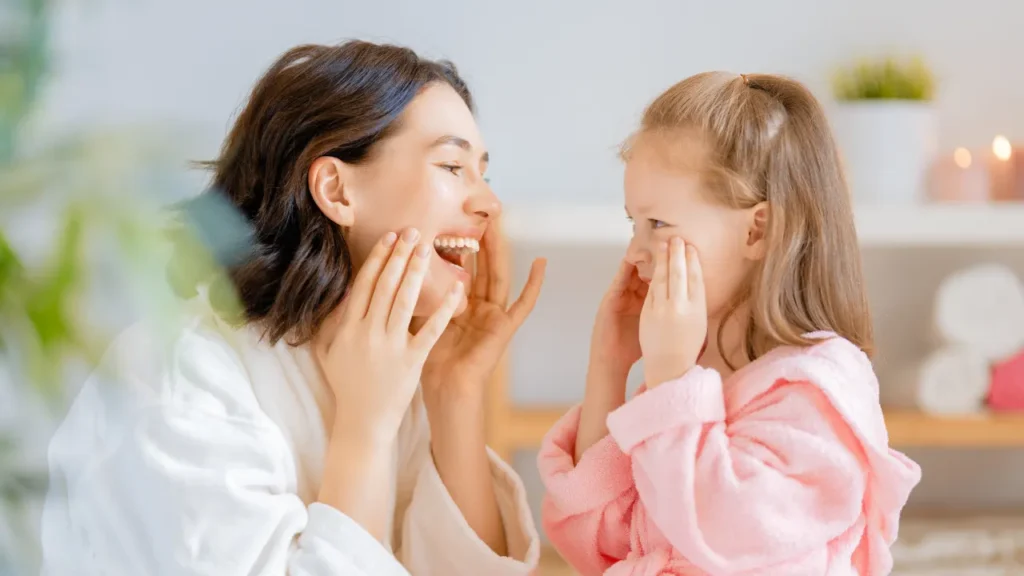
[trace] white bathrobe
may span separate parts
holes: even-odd
[[[396,476],[380,490],[390,490],[389,540],[382,544],[337,509],[316,502],[328,440],[324,422],[333,419],[333,398],[319,374],[308,348],[261,343],[254,327],[234,331],[207,312],[200,312],[188,326],[158,349],[154,335],[137,325],[120,336],[78,396],[50,445],[51,485],[43,515],[44,576],[162,576],[167,575],[258,576],[480,576],[527,575],[536,568],[540,544],[519,477],[492,453],[491,470],[508,542],[509,558],[496,555],[471,529],[440,479],[430,454],[428,425],[422,399],[417,395],[402,425],[394,456]]]

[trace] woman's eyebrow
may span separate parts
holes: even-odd
[[[454,145],[468,152],[472,151],[473,147],[468,140],[454,135],[443,135],[434,141],[428,148],[432,148],[449,145]],[[485,162],[489,162],[489,152],[484,151],[480,159]]]

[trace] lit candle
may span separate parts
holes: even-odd
[[[985,163],[975,159],[970,150],[960,147],[955,150],[952,155],[940,156],[934,163],[929,174],[928,186],[929,196],[932,200],[942,202],[983,202],[989,199],[990,186],[988,168]]]
[[[1011,188],[1011,193],[1015,201],[1024,201],[1024,147],[1018,146],[1013,146],[1011,150],[1011,161],[1013,168],[1014,179]]]
[[[1019,199],[1016,188],[1017,177],[1015,168],[1016,160],[1013,153],[1013,147],[1007,138],[1003,136],[995,136],[992,145],[992,154],[989,161],[989,168],[991,176],[991,196],[993,200],[1002,201]]]

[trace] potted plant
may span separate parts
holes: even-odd
[[[863,61],[840,68],[833,77],[833,89],[837,104],[833,117],[833,125],[855,202],[861,204],[916,204],[924,198],[927,172],[937,150],[937,129],[933,101],[935,86],[933,73],[919,57],[902,61],[888,57]]]

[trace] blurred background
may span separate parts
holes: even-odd
[[[653,96],[687,75],[711,69],[788,74],[806,83],[828,108],[851,178],[879,345],[876,361],[893,444],[923,464],[924,472],[897,555],[903,574],[1024,574],[1024,354],[1024,74],[1024,3],[1011,0],[740,1],[727,3],[657,0],[568,2],[346,1],[177,0],[0,0],[0,448],[0,575],[36,571],[39,505],[45,488],[46,443],[79,385],[110,337],[134,319],[158,317],[171,326],[178,303],[165,280],[164,206],[198,193],[207,175],[187,169],[188,161],[211,159],[256,79],[280,53],[295,45],[359,38],[407,45],[429,57],[453,59],[471,85],[492,157],[491,182],[506,205],[520,282],[533,255],[549,257],[548,280],[536,310],[514,343],[496,438],[526,480],[535,504],[540,494],[532,447],[552,416],[582,397],[588,337],[594,310],[628,238],[617,149]],[[208,256],[197,250],[189,274],[208,273]],[[555,558],[547,573],[563,574]]]

